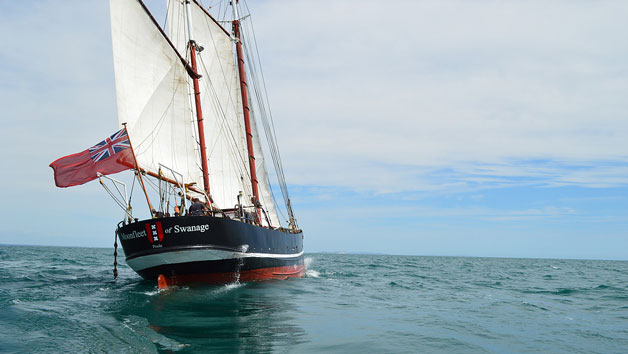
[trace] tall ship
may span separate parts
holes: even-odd
[[[122,129],[85,151],[63,157],[51,163],[57,187],[70,187],[97,179],[123,210],[124,218],[115,228],[116,242],[120,241],[129,266],[143,278],[157,282],[159,287],[195,283],[223,283],[304,277],[303,235],[294,215],[284,176],[253,32],[237,1],[233,0],[229,10],[233,17],[227,21],[218,21],[197,0],[169,0],[163,28],[141,0],[110,0],[110,10],[118,120]],[[141,220],[134,216],[131,201],[134,195],[149,209],[149,218]],[[127,170],[133,171],[132,182],[123,183],[108,175]],[[272,188],[280,190],[284,205],[279,209]],[[274,169],[272,177],[267,171],[265,158],[270,155]],[[264,135],[257,130],[260,124]]]

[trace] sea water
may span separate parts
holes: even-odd
[[[617,353],[628,352],[628,262],[575,260],[475,258],[368,255],[307,254],[307,278],[217,286],[181,287],[159,291],[154,282],[143,281],[120,260],[118,280],[112,278],[113,249],[0,246],[0,353],[25,352],[111,352],[122,353],[181,352],[292,352],[381,353],[456,352]]]

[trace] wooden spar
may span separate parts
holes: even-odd
[[[170,39],[166,34],[159,24],[155,19],[142,0],[138,0],[141,6],[163,37],[167,42],[176,54],[181,62],[185,67],[188,74],[192,77],[200,78],[195,69],[193,69],[187,61],[183,58],[174,45]]]
[[[192,1],[207,17],[211,19],[214,24],[220,28],[227,36],[231,36],[231,34],[223,27],[221,23],[214,18],[197,0],[192,0]]]
[[[199,83],[198,78],[193,77],[194,95],[196,107],[197,121],[201,154],[201,162],[203,177],[204,191],[209,197],[210,193],[209,176],[207,163],[206,148],[203,119],[200,96]],[[195,42],[190,41],[190,48],[192,68],[196,72],[197,70]],[[208,200],[210,204],[212,203]]]
[[[148,196],[140,170],[133,147],[131,143],[130,135],[129,134],[126,125],[128,123],[121,123],[124,127],[129,143],[130,148],[133,156],[135,166],[134,167],[136,170],[138,174],[140,182],[141,185],[147,201],[151,215],[153,215],[153,209]]]
[[[204,130],[199,83],[199,77],[197,68],[196,53],[197,47],[192,35],[192,27],[190,11],[190,2],[186,0],[185,5],[188,31],[191,65],[195,75],[191,75],[193,81],[195,105],[197,118],[197,123],[201,156],[201,163],[203,178],[204,191],[207,196],[207,202],[211,210],[212,207],[211,199],[210,197],[209,172],[207,163],[206,146]]]
[[[142,172],[146,173],[148,175],[172,184],[178,187],[185,188],[192,191],[201,194],[205,194],[202,192],[204,191],[199,189],[192,186],[183,184],[164,176],[154,172],[142,169]],[[187,195],[187,199],[192,199],[192,197]]]
[[[250,112],[248,100],[246,77],[242,48],[240,29],[240,22],[237,15],[236,3],[233,3],[235,18],[232,23],[234,35],[236,39],[236,49],[241,92],[243,109],[243,113],[246,133],[246,140],[247,144],[249,165],[251,177],[252,188],[252,192],[255,200],[253,202],[256,208],[258,220],[261,220],[261,216],[259,206],[259,201],[258,182],[256,172],[255,159],[250,120]]]
[[[138,172],[142,173],[169,183],[181,188],[185,188],[196,193],[200,194],[204,194],[204,191],[195,187],[191,185],[181,183],[169,178],[159,174],[159,173],[154,172],[138,167]],[[123,164],[130,167],[135,169],[135,166],[121,162]],[[186,195],[187,199],[192,199],[192,196]]]

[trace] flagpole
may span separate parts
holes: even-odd
[[[155,216],[153,214],[153,209],[146,191],[141,172],[139,169],[139,167],[133,147],[131,143],[130,135],[129,134],[126,125],[128,123],[122,123],[126,132],[129,143],[130,148],[134,159],[135,167],[137,173],[139,177],[140,183],[141,185],[146,198],[147,204],[148,204],[151,215],[151,216]]]

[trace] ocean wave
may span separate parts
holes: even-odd
[[[628,274],[628,262],[611,262],[508,259],[315,254],[306,256],[306,279],[172,288],[166,291],[157,289],[154,281],[143,280],[121,261],[118,280],[111,277],[111,250],[17,248],[5,253],[11,266],[0,275],[0,347],[9,352],[72,352],[78,349],[88,352],[462,352],[624,352],[626,345],[624,329],[627,319],[628,283],[615,270]],[[46,263],[52,254],[90,264],[77,266],[68,262],[67,267]],[[86,251],[95,259],[85,261]]]
[[[246,283],[234,282],[232,283],[226,284],[222,286],[219,288],[219,292],[226,292],[240,288],[246,285],[244,284]]]
[[[305,276],[311,278],[319,278],[321,277],[321,273],[313,269],[307,269],[305,272]]]

